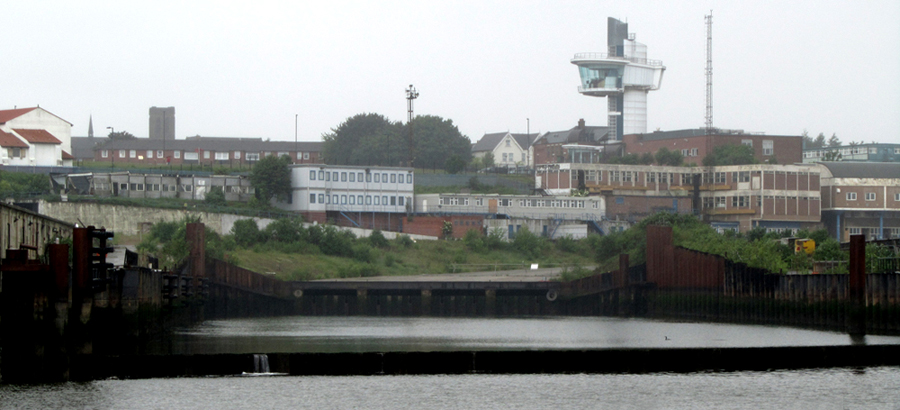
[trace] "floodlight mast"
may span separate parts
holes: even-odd
[[[414,117],[413,105],[413,101],[419,96],[418,92],[411,83],[406,90],[406,98],[408,102],[408,116],[409,138],[409,152],[408,161],[409,167],[414,167],[414,155],[413,130],[412,121]]]

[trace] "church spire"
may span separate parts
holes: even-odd
[[[88,133],[88,137],[91,138],[94,136],[93,133],[92,118],[92,114],[89,118],[89,124]]]

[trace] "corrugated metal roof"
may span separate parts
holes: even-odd
[[[838,178],[891,178],[900,179],[900,163],[855,162],[820,162],[819,164],[826,167],[833,177]]]

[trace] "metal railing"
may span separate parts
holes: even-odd
[[[660,60],[655,60],[642,58],[615,56],[605,53],[590,52],[586,53],[576,53],[573,60],[590,59],[597,59],[620,60],[632,62],[638,64],[653,66],[662,66],[663,62]]]

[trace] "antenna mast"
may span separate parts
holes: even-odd
[[[707,57],[705,75],[706,73],[706,109],[705,126],[707,135],[711,135],[713,132],[713,98],[712,94],[713,90],[712,75],[712,9],[709,15],[705,15],[705,19],[707,27]]]

